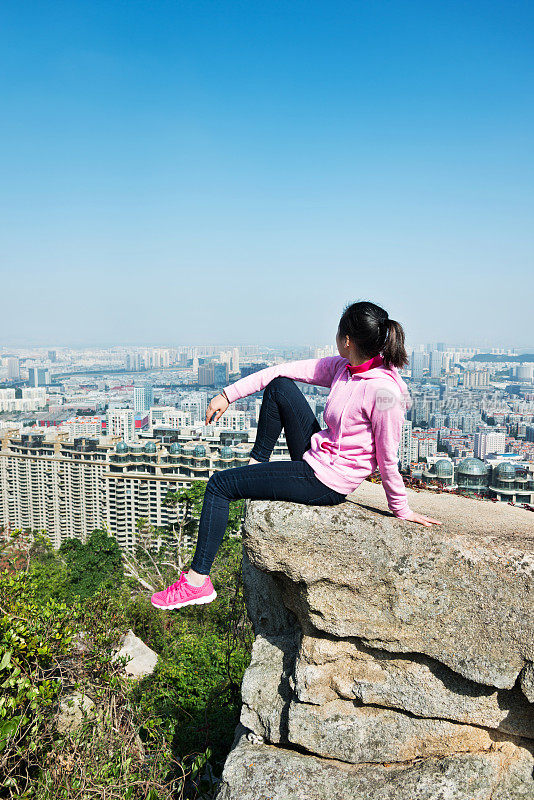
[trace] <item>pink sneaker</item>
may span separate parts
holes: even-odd
[[[188,583],[186,579],[185,572],[182,572],[179,580],[165,589],[152,595],[151,600],[152,605],[162,610],[170,610],[189,605],[196,604],[204,604],[212,601],[216,598],[217,594],[208,575],[201,587],[195,587]]]

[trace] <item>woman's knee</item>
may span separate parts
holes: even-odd
[[[220,470],[213,473],[208,480],[206,486],[206,492],[211,492],[215,494],[225,494],[228,482],[227,478],[231,476],[232,468]]]
[[[275,390],[280,387],[287,387],[295,385],[294,380],[285,376],[277,376],[270,381],[265,387],[264,391],[268,390],[271,391]]]
[[[218,492],[220,485],[221,480],[220,477],[220,472],[214,472],[207,481],[206,486],[206,492]]]

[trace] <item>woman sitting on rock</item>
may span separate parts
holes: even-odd
[[[155,607],[169,610],[188,605],[211,602],[216,596],[209,573],[227,526],[230,501],[246,498],[290,501],[317,506],[341,504],[378,465],[390,510],[395,517],[429,526],[440,521],[412,511],[409,507],[402,478],[398,470],[398,451],[405,412],[410,406],[409,392],[397,369],[408,363],[402,326],[376,304],[362,300],[346,307],[339,322],[336,339],[339,356],[293,361],[266,368],[236,381],[211,400],[206,413],[206,424],[218,420],[232,402],[264,389],[255,442],[248,465],[215,472],[207,482],[199,526],[196,549],[188,572],[183,571],[178,581],[150,598]],[[327,428],[322,430],[310,406],[294,380],[330,388],[323,416]],[[283,427],[291,460],[268,462]]]

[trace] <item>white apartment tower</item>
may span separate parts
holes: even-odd
[[[249,457],[249,446],[223,447],[214,454],[197,440],[163,447],[153,441],[130,443],[111,441],[106,437],[69,439],[67,433],[23,434],[13,429],[6,429],[0,441],[0,524],[11,530],[27,528],[46,531],[56,548],[67,538],[77,538],[83,542],[94,529],[107,527],[123,548],[135,547],[138,521],[143,517],[152,525],[165,529],[175,523],[184,509],[175,509],[165,504],[166,493],[189,486],[195,480],[208,480],[212,470],[245,465]]]
[[[401,436],[398,453],[399,459],[401,463],[401,469],[408,469],[412,460],[412,424],[411,420],[407,420],[403,420]]]
[[[134,412],[130,409],[118,408],[120,409],[109,409],[106,413],[106,431],[108,436],[119,437],[128,442],[133,440],[135,435]]]
[[[134,409],[135,413],[145,413],[149,411],[153,404],[154,400],[153,386],[146,386],[134,387]]]
[[[483,460],[488,453],[497,453],[501,454],[505,452],[506,440],[506,435],[504,431],[486,430],[475,432],[474,437],[474,456],[479,459]]]
[[[11,357],[7,359],[7,375],[9,379],[20,380],[20,361],[18,357]]]
[[[35,530],[46,530],[56,548],[63,540],[73,537],[82,540],[96,528],[102,528],[104,507],[102,501],[103,477],[108,467],[107,447],[98,444],[96,440],[79,439],[68,441],[68,434],[59,434],[52,440],[42,435],[30,435],[7,431],[0,447],[0,523],[12,530],[28,528]]]
[[[428,355],[421,351],[412,351],[410,363],[411,371],[411,377],[415,380],[421,380],[428,361]]]
[[[235,374],[239,372],[240,368],[239,350],[236,346],[232,351],[232,356],[230,366],[230,371]]]
[[[436,378],[440,377],[442,368],[443,358],[443,352],[436,350],[432,350],[430,356],[430,377]]]

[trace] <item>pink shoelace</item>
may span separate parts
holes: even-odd
[[[197,587],[192,585],[187,582],[185,572],[182,572],[179,580],[170,586],[168,588],[165,593],[165,599],[170,600],[175,600],[181,593],[181,587],[184,585],[188,587],[189,589],[198,591],[203,587]]]
[[[165,591],[164,596],[166,600],[174,600],[179,593],[180,588],[185,580],[185,573],[182,572],[179,580],[173,584],[168,587]]]

